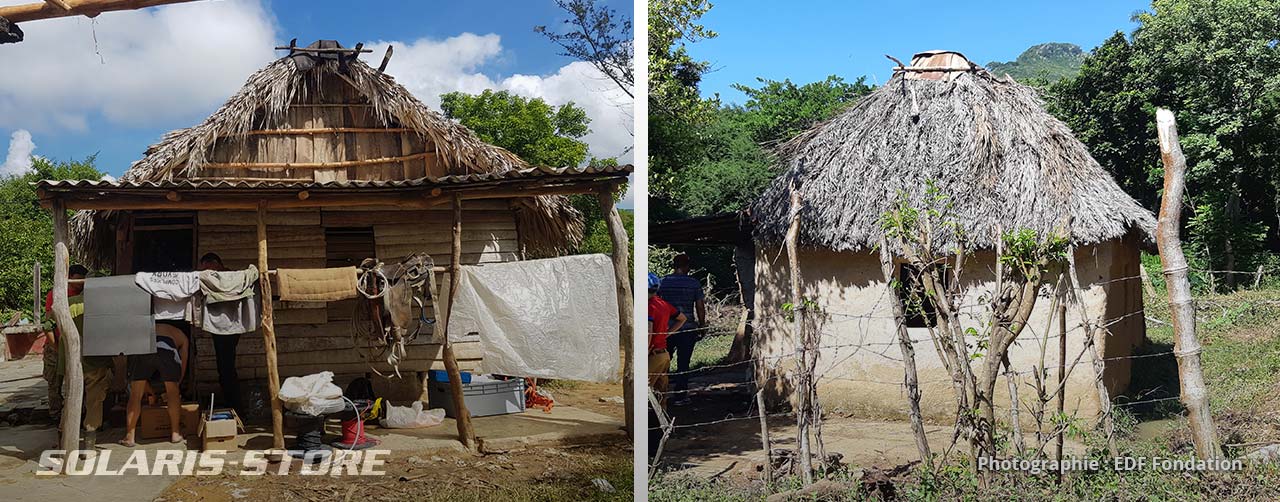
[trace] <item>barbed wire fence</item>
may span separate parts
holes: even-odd
[[[719,427],[725,424],[752,421],[759,422],[764,476],[770,482],[777,476],[795,472],[799,453],[773,449],[768,421],[783,418],[796,418],[797,409],[769,413],[766,407],[766,388],[781,382],[797,382],[798,367],[783,371],[785,361],[816,356],[821,368],[807,376],[815,389],[821,383],[838,382],[896,387],[902,393],[907,385],[903,379],[887,380],[859,375],[846,369],[847,362],[857,357],[868,357],[900,365],[904,359],[890,352],[901,343],[891,333],[896,316],[885,313],[884,303],[890,290],[887,285],[865,312],[850,312],[817,308],[826,320],[816,331],[818,344],[793,350],[781,349],[763,355],[755,353],[764,348],[757,344],[749,358],[700,366],[686,371],[667,371],[667,377],[717,374],[731,369],[747,374],[741,380],[719,381],[677,390],[649,391],[650,406],[658,420],[650,431],[661,431],[661,439],[649,466],[651,476],[658,468],[669,438],[682,431]],[[1066,397],[1069,378],[1091,349],[1102,364],[1176,356],[1174,349],[1102,358],[1092,343],[1083,343],[1077,352],[1053,365],[1046,364],[1020,370],[1005,369],[1012,388],[1029,388],[1036,394],[1013,405],[1031,414],[1036,422],[1035,445],[1031,450],[1042,456],[1053,440],[1066,436],[1073,424],[1056,417],[1045,425],[1046,406],[1053,400]],[[667,413],[663,405],[668,397],[736,390],[746,397],[747,410],[697,422],[681,421]],[[1169,320],[1152,316],[1141,304],[1136,310],[1106,318],[1079,319],[1058,334],[1029,324],[1014,345],[1034,340],[1044,351],[1050,342],[1089,330],[1107,337],[1115,336],[1111,328],[1134,318],[1157,325],[1170,325]],[[709,337],[736,335],[744,328],[751,327],[758,338],[765,331],[793,322],[795,317],[779,312],[757,312],[749,319],[740,320],[738,327],[705,326],[679,332]],[[1141,397],[1112,404],[1100,411],[1099,420],[1111,420],[1112,408],[1125,408],[1180,400],[1177,396]],[[1280,272],[1280,268],[1261,268],[1251,271],[1193,270],[1201,274],[1252,274],[1255,289],[1266,275]],[[982,301],[958,306],[966,317],[980,322],[989,303]],[[1088,288],[1107,287],[1130,281],[1147,281],[1144,273],[1089,283]],[[1211,297],[1197,297],[1197,324],[1211,319],[1198,313],[1219,309]],[[923,387],[957,383],[947,376],[916,382]],[[928,347],[935,342],[931,335],[910,338],[910,344]],[[995,406],[1003,414],[1015,413],[1010,407]],[[955,434],[943,460],[957,443]],[[1107,431],[1107,441],[1113,441],[1114,430]],[[906,403],[896,411],[907,415]],[[1101,383],[1102,372],[1092,376]],[[820,455],[819,462],[825,463],[825,455]]]

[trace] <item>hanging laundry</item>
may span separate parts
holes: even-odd
[[[355,266],[350,267],[315,269],[278,269],[276,277],[279,285],[279,300],[286,301],[323,302],[344,300],[356,297],[356,285],[357,271]]]
[[[205,298],[201,326],[205,332],[217,335],[228,335],[252,332],[258,328],[260,307],[255,289],[258,283],[259,275],[257,267],[250,264],[247,269],[235,271],[218,271],[208,270],[200,272],[200,285]]]
[[[206,304],[234,301],[253,296],[253,288],[259,278],[259,272],[256,266],[251,264],[244,270],[223,271],[207,270],[199,272],[200,287],[206,298]]]
[[[229,335],[247,333],[255,331],[259,327],[260,308],[259,295],[251,289],[252,295],[235,301],[210,302],[207,295],[201,318],[201,329],[207,333],[218,335]]]
[[[200,291],[200,279],[199,272],[140,272],[135,275],[135,283],[146,292],[152,295],[152,307],[154,318],[158,320],[191,320],[190,305],[191,297]]]

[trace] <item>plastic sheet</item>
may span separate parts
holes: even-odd
[[[342,396],[342,390],[333,383],[333,372],[324,371],[319,373],[298,377],[288,377],[281,386],[278,395],[285,407],[293,411],[311,415],[324,415],[338,412],[346,408]]]
[[[386,417],[380,420],[381,426],[387,428],[422,428],[435,426],[442,423],[446,414],[445,410],[441,408],[425,410],[421,401],[414,401],[410,407],[387,405]]]
[[[460,282],[449,323],[449,339],[454,342],[479,340],[484,354],[478,372],[515,376],[605,382],[620,380],[619,323],[613,264],[608,256],[596,254],[461,267]]]

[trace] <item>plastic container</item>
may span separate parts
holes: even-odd
[[[476,376],[468,383],[463,383],[463,394],[468,411],[472,417],[490,416],[523,412],[525,408],[524,379],[499,380],[483,376]],[[429,408],[445,408],[447,418],[456,418],[456,413],[450,389],[450,385],[446,382],[430,381],[428,387]]]
[[[429,370],[428,372],[430,381],[435,382],[448,383],[449,381],[447,370]],[[472,382],[472,376],[470,372],[461,371],[460,374],[460,378],[464,385]]]

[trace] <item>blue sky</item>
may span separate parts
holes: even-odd
[[[706,97],[719,93],[725,102],[742,103],[743,95],[729,87],[736,82],[754,85],[756,77],[807,83],[835,74],[851,81],[865,74],[871,83],[882,83],[890,76],[893,63],[883,56],[887,53],[905,61],[915,52],[933,49],[959,50],[976,63],[1014,60],[1026,47],[1045,42],[1071,42],[1088,51],[1118,30],[1128,33],[1136,26],[1130,20],[1133,13],[1149,8],[1148,1],[1024,1],[946,2],[903,1],[887,2],[845,1],[783,2],[757,0],[720,0],[701,21],[720,36],[692,44],[688,49],[695,58],[711,61],[713,70],[704,77],[701,90]]]
[[[632,143],[630,100],[620,101],[620,91],[610,88],[588,65],[558,55],[560,48],[533,31],[535,25],[561,26],[566,16],[552,0],[473,2],[432,2],[410,1],[344,2],[333,0],[207,0],[135,11],[103,13],[96,19],[70,18],[25,22],[26,42],[0,46],[0,58],[11,73],[0,72],[0,162],[6,161],[5,147],[34,145],[34,155],[63,160],[80,159],[97,153],[97,167],[117,177],[166,131],[194,125],[218,108],[257,69],[284,53],[271,49],[296,37],[301,46],[318,39],[336,39],[349,47],[360,41],[376,50],[365,57],[377,65],[388,43],[397,46],[388,71],[432,108],[438,107],[438,95],[457,90],[476,93],[487,88],[504,89],[557,104],[573,101],[587,110],[593,132],[585,138],[594,155],[632,161],[625,150]],[[605,2],[630,17],[631,1],[609,0]],[[31,0],[0,0],[0,5],[27,3]]]

